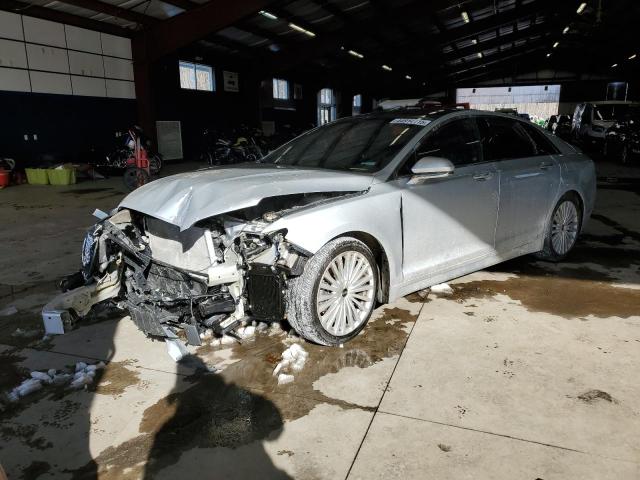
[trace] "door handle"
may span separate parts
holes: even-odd
[[[473,175],[473,179],[477,181],[485,181],[491,178],[492,178],[493,174],[490,172],[478,172]]]
[[[542,170],[546,170],[554,165],[550,162],[541,162],[539,166],[540,169]]]

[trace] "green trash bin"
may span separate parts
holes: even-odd
[[[60,169],[47,169],[48,176],[48,180],[51,185],[70,185],[76,183],[75,169],[64,168]]]
[[[28,183],[34,185],[49,185],[49,177],[46,169],[25,168],[25,171],[27,178]]]

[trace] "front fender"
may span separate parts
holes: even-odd
[[[400,210],[401,195],[399,190],[390,188],[387,184],[382,184],[362,195],[348,198],[289,214],[269,225],[263,232],[267,233],[283,229],[287,230],[286,240],[313,254],[319,250],[329,241],[348,232],[362,232],[370,235],[376,239],[383,249],[389,262],[390,285],[401,283],[402,277],[402,230]]]

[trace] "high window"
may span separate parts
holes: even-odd
[[[180,83],[181,88],[190,90],[215,91],[215,80],[213,70],[211,66],[203,65],[190,62],[179,61]]]
[[[322,125],[330,122],[336,119],[336,107],[334,93],[332,89],[328,88],[325,88],[319,91],[318,98],[318,125]]]
[[[362,101],[362,94],[358,94],[353,96],[352,109],[352,115],[357,115],[361,113]]]
[[[273,81],[273,99],[288,100],[290,97],[289,87],[289,83],[287,80],[274,78]]]

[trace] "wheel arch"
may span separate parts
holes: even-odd
[[[352,237],[364,243],[372,251],[378,267],[379,277],[377,299],[380,303],[387,303],[389,298],[390,273],[388,257],[386,252],[380,241],[371,234],[363,231],[348,231],[335,236],[331,240],[343,237]]]
[[[581,228],[585,221],[586,215],[584,198],[578,190],[574,189],[569,189],[562,193],[559,198],[558,201],[562,198],[568,195],[572,195],[577,198],[581,215]]]

